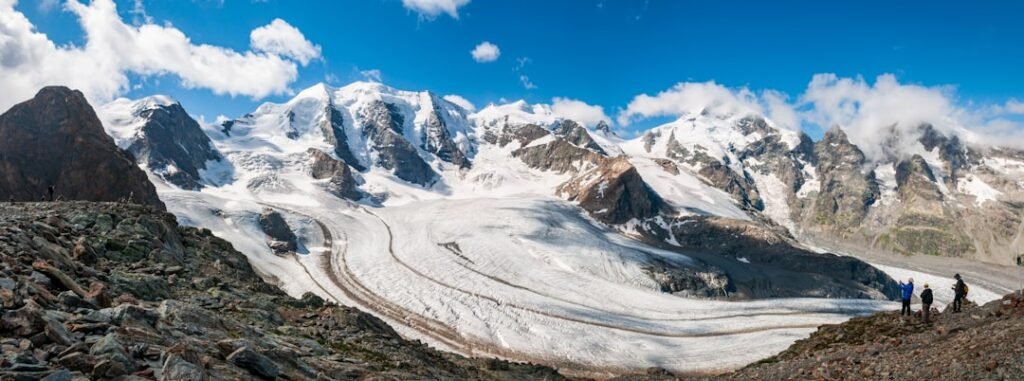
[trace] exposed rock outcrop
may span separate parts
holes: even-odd
[[[333,146],[335,155],[345,163],[359,171],[367,169],[361,165],[352,152],[350,148],[348,139],[344,129],[344,119],[341,113],[328,101],[324,111],[324,115],[320,122],[319,126],[327,142]]]
[[[270,238],[268,245],[278,254],[284,254],[296,251],[298,247],[297,238],[293,231],[280,213],[272,209],[266,208],[259,216],[259,224],[264,233]]]
[[[437,175],[435,171],[418,154],[416,147],[403,138],[404,117],[396,107],[382,101],[375,101],[361,111],[364,122],[363,130],[365,136],[372,144],[377,153],[377,166],[393,171],[396,177],[412,183],[424,186],[432,184]]]
[[[601,160],[599,165],[574,177],[573,179],[559,187],[558,193],[572,201],[578,202],[581,208],[588,211],[595,218],[606,223],[619,224],[635,219],[643,219],[652,217],[658,214],[664,206],[663,201],[643,180],[637,171],[624,156],[611,159]]]
[[[571,120],[563,120],[558,129],[557,134],[569,142],[578,147],[585,148],[606,156],[608,155],[604,150],[590,135],[587,131],[586,128]]]
[[[49,197],[48,188],[52,186],[57,197],[67,200],[113,201],[126,200],[163,209],[164,205],[160,200],[154,187],[129,153],[117,148],[112,138],[106,134],[98,117],[81,92],[62,87],[45,87],[32,99],[14,106],[0,117],[0,199],[35,200]]]
[[[643,221],[642,230],[651,243],[685,253],[727,273],[730,280],[730,298],[806,297],[894,299],[898,296],[897,284],[883,272],[858,259],[830,254],[814,253],[798,247],[793,239],[785,234],[784,230],[769,228],[753,222],[716,217],[689,216],[669,219]]]
[[[195,120],[191,118],[178,102],[172,104],[147,107],[137,111],[136,116],[145,121],[132,143],[126,148],[135,158],[139,162],[146,165],[155,173],[159,174],[169,182],[182,188],[195,190],[203,187],[200,171],[207,169],[207,163],[211,161],[224,160]]]
[[[359,200],[364,196],[357,187],[357,181],[348,165],[343,161],[335,159],[324,152],[314,148],[310,148],[307,152],[311,161],[310,166],[310,174],[313,178],[322,180],[325,179],[329,180],[326,187],[329,192],[339,197],[354,200]]]
[[[469,168],[471,165],[470,161],[454,142],[444,118],[441,114],[443,112],[434,102],[434,106],[428,115],[426,122],[422,144],[422,148],[426,151],[435,154],[440,159],[451,163],[463,168]]]
[[[828,130],[820,142],[816,143],[814,149],[820,186],[809,217],[809,226],[816,229],[822,229],[842,236],[850,234],[858,228],[866,215],[869,207],[880,195],[874,172],[865,168],[866,158],[862,151],[856,146],[850,143],[845,133],[837,127]]]

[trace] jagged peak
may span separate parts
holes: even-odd
[[[847,135],[843,129],[838,125],[834,125],[828,129],[823,136],[822,141],[827,141],[835,143],[849,143]]]
[[[111,110],[116,109],[128,110],[132,115],[138,115],[145,111],[162,108],[169,108],[175,106],[181,106],[177,100],[167,95],[153,95],[133,100],[128,98],[119,98],[105,105],[100,108]]]

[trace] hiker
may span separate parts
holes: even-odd
[[[55,199],[54,195],[55,193],[55,189],[53,185],[52,185],[48,187],[49,201],[53,202]]]
[[[902,293],[902,298],[901,317],[905,314],[908,316],[912,316],[911,304],[911,299],[913,295],[913,279],[909,278],[907,283],[905,284],[902,282],[899,283]]]
[[[953,288],[954,292],[953,311],[955,313],[961,312],[963,298],[965,300],[968,290],[967,286],[962,279],[961,275],[957,273],[953,276],[956,280],[956,283]]]
[[[921,300],[922,304],[922,319],[924,323],[930,323],[930,311],[931,305],[933,301],[933,295],[932,291],[929,287],[929,284],[925,283],[923,286],[923,289],[920,295]]]

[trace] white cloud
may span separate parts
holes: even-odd
[[[611,119],[606,115],[602,106],[588,104],[582,101],[573,99],[558,97],[552,98],[551,110],[556,116],[572,120],[588,126],[593,126],[602,121],[610,123]]]
[[[67,1],[66,9],[76,15],[85,35],[85,46],[57,45],[44,34],[36,31],[34,25],[21,13],[15,10],[13,0],[0,0],[0,89],[0,110],[5,110],[13,104],[31,97],[40,87],[48,85],[63,85],[82,90],[94,103],[107,102],[132,87],[127,74],[132,73],[143,77],[169,75],[178,77],[185,88],[207,88],[217,94],[241,95],[259,98],[272,94],[290,93],[288,85],[297,79],[297,62],[312,58],[308,51],[275,51],[267,45],[255,50],[241,52],[222,47],[195,43],[181,31],[173,27],[148,23],[138,26],[128,25],[119,17],[113,0],[95,0],[86,5],[76,0]],[[297,31],[291,37],[301,36]]]
[[[321,57],[321,48],[307,40],[298,29],[278,17],[267,25],[254,29],[250,35],[250,45],[254,50],[278,55],[294,59],[303,65],[307,65],[312,60]]]
[[[803,116],[809,121],[826,128],[836,125],[843,127],[852,142],[858,145],[871,159],[885,159],[894,152],[904,152],[904,145],[911,144],[921,135],[917,128],[924,123],[930,123],[941,131],[949,133],[960,127],[969,118],[968,111],[954,105],[952,87],[946,86],[928,87],[910,84],[900,84],[892,74],[879,75],[872,85],[862,78],[841,78],[833,74],[818,74],[813,77],[800,100],[802,106],[809,106]]]
[[[453,18],[459,19],[458,8],[468,4],[471,0],[402,0],[403,6],[408,9],[418,13],[422,18],[431,19],[435,18],[442,13],[446,13]]]
[[[627,106],[617,117],[619,124],[626,125],[638,119],[665,116],[677,116],[707,112],[722,115],[729,115],[753,113],[764,115],[773,114],[779,116],[781,120],[773,120],[778,126],[792,129],[799,128],[795,113],[785,101],[785,97],[776,91],[765,92],[761,98],[747,88],[731,89],[711,81],[707,82],[681,82],[669,89],[654,95],[642,94],[633,98]]]
[[[500,50],[498,46],[489,42],[485,41],[476,46],[471,52],[471,54],[474,60],[481,63],[492,62],[498,59],[500,55]]]
[[[1008,114],[1020,114],[1024,115],[1024,102],[1020,101],[1016,99],[1009,99],[1006,103],[1002,110]]]
[[[56,8],[59,3],[59,0],[39,0],[37,7],[39,11],[43,13],[47,13],[52,10]],[[0,1],[1,5],[4,1]]]
[[[473,103],[461,96],[453,94],[449,94],[442,97],[447,101],[459,106],[469,112],[473,112],[476,111],[476,107]]]
[[[378,69],[370,69],[368,70],[363,70],[359,71],[360,76],[369,81],[373,82],[382,83],[382,72]]]
[[[519,75],[519,79],[524,88],[528,90],[536,89],[537,87],[530,79],[527,75],[523,74]]]

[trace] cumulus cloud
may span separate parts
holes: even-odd
[[[459,19],[458,8],[468,4],[471,0],[402,0],[403,6],[408,9],[417,13],[422,17],[428,19],[433,19],[442,13],[446,13],[453,18]]]
[[[312,60],[321,57],[321,50],[320,46],[312,44],[298,29],[281,19],[277,18],[267,25],[254,29],[250,35],[250,45],[254,50],[278,55],[294,59],[303,65],[307,65]]]
[[[476,107],[473,103],[461,96],[453,94],[448,95],[442,96],[445,100],[459,106],[460,107],[469,112],[473,112],[476,111]]]
[[[634,121],[650,117],[677,116],[707,112],[719,115],[731,115],[754,114],[764,115],[780,128],[799,129],[800,117],[787,101],[787,97],[783,94],[775,91],[764,91],[759,95],[745,87],[733,89],[721,85],[713,81],[706,82],[681,82],[670,88],[654,95],[642,94],[633,98],[617,117],[619,124],[627,125]]]
[[[551,109],[552,113],[559,117],[569,119],[583,124],[589,126],[593,126],[603,121],[607,123],[612,121],[605,112],[602,106],[596,105],[591,105],[579,100],[559,97],[552,98]]]
[[[1017,114],[1024,115],[1024,102],[1020,101],[1016,99],[1009,99],[1006,103],[1001,110],[1008,114]]]
[[[885,159],[894,152],[902,152],[920,136],[919,126],[928,123],[945,133],[957,133],[963,124],[972,118],[971,111],[954,105],[954,88],[947,86],[928,87],[914,84],[901,84],[893,74],[878,75],[874,83],[869,83],[863,78],[841,78],[833,74],[818,74],[813,77],[800,100],[801,106],[805,108],[804,117],[810,122],[826,128],[836,125],[843,127],[850,139],[861,147],[870,158]]]
[[[218,46],[195,43],[181,31],[171,26],[158,25],[148,22],[138,26],[126,24],[118,14],[113,0],[94,0],[87,5],[75,0],[68,1],[65,8],[76,16],[85,33],[85,45],[56,45],[47,35],[36,31],[34,26],[22,13],[14,10],[14,0],[0,0],[0,89],[0,109],[6,109],[15,103],[30,98],[40,87],[48,85],[65,85],[83,91],[92,102],[107,102],[131,88],[129,73],[145,77],[168,75],[177,77],[185,88],[206,88],[217,94],[240,95],[257,98],[290,92],[288,85],[297,79],[298,65],[316,57],[308,51],[282,51],[271,47],[275,38],[259,39],[261,46],[242,52]],[[266,31],[280,30],[271,23]],[[291,37],[302,36],[296,29]]]
[[[471,52],[471,55],[475,61],[481,63],[492,62],[498,59],[501,53],[498,46],[487,41],[484,41],[476,46]]]

